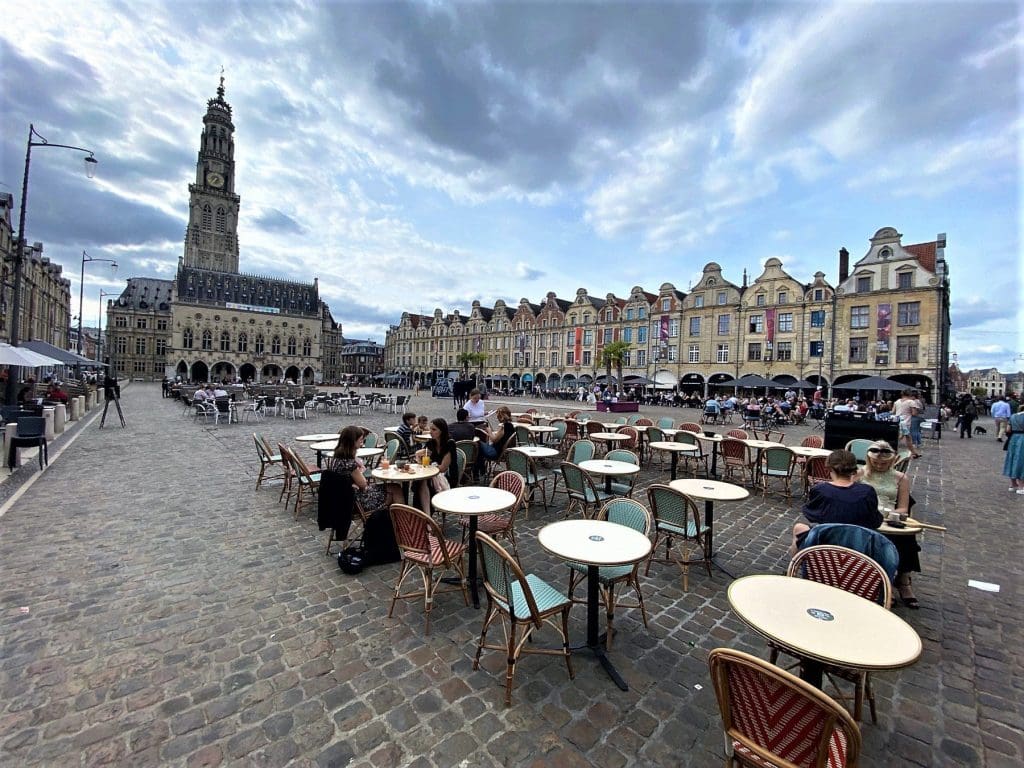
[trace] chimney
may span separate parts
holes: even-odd
[[[838,282],[841,283],[845,281],[849,275],[849,251],[844,247],[839,250],[839,271]]]
[[[748,283],[747,271],[744,267],[743,274],[742,285],[745,289],[746,288]]]

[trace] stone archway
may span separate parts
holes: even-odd
[[[193,383],[205,382],[209,382],[209,370],[207,364],[202,361],[197,361],[192,364],[189,378]]]
[[[187,380],[189,377],[189,368],[187,363],[182,359],[177,365],[175,370],[176,376],[180,376],[182,380]]]
[[[212,371],[212,377],[214,381],[219,382],[226,380],[230,383],[233,383],[235,378],[235,365],[225,361],[221,361],[214,364]]]
[[[244,383],[247,382],[252,382],[256,380],[257,374],[257,369],[252,363],[244,363],[239,370],[239,375]]]
[[[282,374],[281,368],[275,364],[267,364],[263,366],[261,373],[261,380],[263,381],[280,379]]]
[[[291,381],[299,383],[300,379],[300,369],[296,366],[293,365],[288,367],[285,371],[285,377],[286,381]]]
[[[315,383],[315,373],[312,367],[307,366],[304,370],[302,374],[302,383],[306,385],[311,385]]]

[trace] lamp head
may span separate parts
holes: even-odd
[[[85,170],[87,176],[90,180],[95,177],[96,169],[98,161],[91,153],[86,157],[84,158]]]

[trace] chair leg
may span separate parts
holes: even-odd
[[[506,706],[510,706],[516,661],[516,647],[517,625],[514,619],[510,618],[510,629],[508,635],[507,655],[506,678],[506,687],[505,702]]]
[[[565,658],[570,679],[574,679],[574,671],[572,666],[571,655],[569,644],[568,621],[569,617],[569,611],[571,607],[571,602],[562,612],[563,653]]]

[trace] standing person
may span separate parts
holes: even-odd
[[[911,421],[914,414],[916,402],[912,395],[912,390],[902,390],[900,399],[896,401],[892,412],[894,417],[898,420],[899,440],[910,451],[912,458],[919,458],[920,454],[913,444],[911,433]]]
[[[1011,484],[1009,491],[1015,491],[1019,495],[1024,495],[1024,405],[1021,405],[1016,413],[1010,417],[1008,425],[1007,434],[1006,456],[1004,462],[1003,474],[1010,478]]]
[[[469,397],[464,406],[468,413],[469,420],[475,422],[484,420],[486,417],[486,409],[485,405],[481,400],[481,391],[477,388],[472,388],[469,394]]]
[[[1002,442],[1003,437],[1006,435],[1008,423],[1012,413],[1009,403],[1003,395],[1000,395],[991,407],[991,414],[995,420],[997,441]]]
[[[920,453],[922,446],[922,439],[921,426],[924,421],[924,403],[918,390],[912,390],[912,398],[915,404],[912,406],[911,427],[911,439],[916,452]]]
[[[977,418],[978,413],[974,398],[971,397],[965,402],[961,412],[959,421],[960,425],[960,438],[963,439],[966,433],[967,438],[972,438],[973,421]]]

